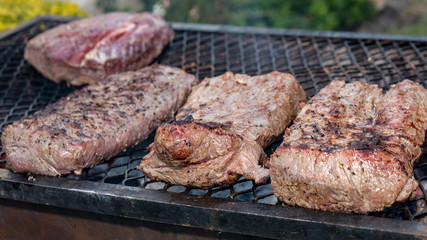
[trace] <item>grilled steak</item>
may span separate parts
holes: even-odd
[[[427,91],[420,84],[406,80],[395,85],[385,94],[375,85],[359,82],[346,84],[342,81],[334,81],[322,90],[305,105],[295,120],[294,125],[286,130],[282,144],[271,157],[271,186],[278,199],[290,205],[296,205],[314,209],[363,213],[374,211],[380,211],[396,202],[401,202],[414,197],[418,185],[413,175],[413,165],[422,153],[420,145],[424,142],[427,125]]]
[[[127,72],[114,75],[93,85],[88,86],[69,95],[39,111],[27,118],[7,126],[2,133],[2,143],[8,165],[16,172],[29,172],[50,175],[60,175],[74,171],[78,173],[81,169],[93,166],[116,155],[127,147],[136,144],[144,139],[163,121],[172,118],[177,109],[182,105],[192,86],[197,83],[197,79],[179,69],[160,65],[155,65],[133,72]]]
[[[79,85],[96,82],[112,74],[132,70],[137,70],[147,65],[160,54],[163,48],[173,37],[173,31],[163,19],[147,13],[136,14],[130,13],[111,13],[104,15],[82,19],[58,26],[39,35],[29,41],[25,50],[25,59],[45,76],[55,82],[59,82],[63,80],[72,85]]]
[[[301,101],[305,100],[305,92],[293,76],[279,72],[253,77],[229,72],[217,77],[204,79],[201,83],[194,88],[185,105],[180,109],[175,121],[163,124],[157,130],[151,152],[144,157],[139,167],[150,179],[161,180],[175,184],[204,188],[216,185],[232,183],[241,175],[258,183],[264,182],[269,176],[269,170],[261,165],[268,165],[268,159],[263,150],[271,141],[275,137],[281,134],[297,114]]]

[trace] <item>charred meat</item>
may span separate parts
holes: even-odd
[[[134,145],[143,140],[163,121],[171,119],[179,107],[183,104],[193,85],[197,84],[197,79],[181,70],[176,68],[159,65],[155,65],[133,72],[127,72],[114,75],[93,85],[90,85],[67,96],[26,118],[7,126],[2,133],[2,144],[5,151],[8,166],[16,172],[28,172],[49,175],[61,175],[74,171],[78,173],[81,169],[93,166],[116,155],[127,147]]]
[[[174,184],[205,188],[217,185],[232,183],[238,179],[241,175],[258,183],[264,182],[269,176],[268,159],[263,150],[273,139],[282,133],[299,111],[301,101],[305,100],[305,92],[294,77],[288,74],[276,72],[259,76],[252,77],[242,74],[234,74],[229,72],[217,77],[204,79],[201,83],[194,88],[185,105],[179,110],[175,121],[163,124],[157,130],[151,152],[143,158],[140,168],[150,179],[166,181]]]
[[[334,81],[324,88],[305,105],[295,120],[294,125],[286,130],[282,144],[271,157],[271,184],[274,192],[278,199],[285,203],[314,209],[363,213],[374,211],[380,211],[396,202],[401,202],[414,197],[418,184],[414,178],[413,165],[421,155],[427,124],[427,90],[420,85],[408,79],[394,85],[385,94],[375,85],[360,82],[348,83],[341,81]]]

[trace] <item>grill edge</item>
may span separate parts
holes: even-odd
[[[110,161],[84,171],[82,176],[69,175],[65,178],[55,178],[12,173],[5,169],[4,152],[0,158],[0,198],[86,211],[102,214],[227,232],[275,238],[308,236],[308,232],[314,232],[326,237],[377,237],[388,238],[427,237],[427,212],[426,208],[427,162],[425,151],[415,168],[415,176],[420,183],[419,196],[413,201],[395,205],[381,213],[373,213],[369,216],[315,211],[281,205],[273,195],[269,184],[257,186],[242,177],[235,185],[218,187],[207,190],[193,189],[150,181],[135,169],[149,144],[153,136],[132,149],[128,149]],[[427,37],[386,35],[382,34],[361,34],[341,32],[323,32],[275,29],[248,28],[199,24],[171,23],[177,33],[175,38],[157,60],[157,62],[180,67],[194,74],[200,79],[215,76],[230,71],[252,75],[265,73],[275,70],[293,73],[311,97],[332,80],[341,79],[348,81],[366,80],[386,89],[404,78],[411,78],[427,87]],[[74,90],[64,84],[54,84],[44,78],[25,62],[22,55],[25,41],[39,32],[42,25],[49,28],[72,19],[52,16],[43,16],[32,20],[8,32],[0,34],[0,87],[3,94],[0,101],[0,117],[3,126],[30,114]],[[280,142],[279,138],[267,151],[271,152]]]

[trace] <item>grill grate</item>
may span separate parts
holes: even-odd
[[[427,42],[400,40],[362,39],[288,34],[248,32],[231,32],[188,30],[179,28],[175,29],[175,37],[166,50],[158,57],[157,62],[182,68],[196,75],[199,79],[216,76],[228,71],[253,75],[268,73],[274,70],[291,73],[298,79],[306,91],[308,96],[312,96],[332,80],[365,81],[376,84],[387,90],[391,85],[406,78],[419,82],[427,89]],[[60,24],[63,20],[42,20],[0,40],[0,119],[1,127],[27,116],[77,89],[64,84],[56,84],[46,79],[22,58],[26,41],[44,30]],[[80,176],[70,174],[65,178],[87,180],[171,192],[181,192],[192,195],[201,195],[217,198],[224,198],[268,204],[281,204],[273,195],[270,184],[257,185],[242,177],[235,184],[212,188],[206,190],[189,188],[152,181],[144,177],[143,173],[136,169],[141,159],[147,152],[146,148],[153,140],[153,135],[135,147],[127,149],[108,162],[100,164],[91,169],[85,169]],[[426,146],[424,152],[415,168],[415,177],[420,183],[417,199],[401,204],[396,204],[383,212],[368,214],[374,216],[416,221],[427,222],[427,163]],[[266,150],[269,154],[281,143],[280,138]],[[6,168],[3,150],[0,159],[0,168]]]

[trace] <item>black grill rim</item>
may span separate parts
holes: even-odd
[[[183,23],[177,22],[173,22],[172,27],[177,30],[188,30],[205,32],[236,33],[241,33],[279,35],[285,34],[288,36],[313,37],[332,38],[350,39],[379,40],[402,41],[427,41],[427,36],[407,35],[390,34],[366,33],[353,32],[339,31],[320,31],[308,30],[294,29],[272,28],[247,27],[226,25],[206,24]]]
[[[351,236],[355,238],[423,238],[427,237],[427,223],[406,221],[362,215],[316,211],[301,208],[244,202],[178,193],[166,192],[106,183],[39,176],[35,177],[11,173],[8,169],[0,169],[0,198],[86,211],[96,213],[156,222],[250,235],[274,238],[314,238],[318,237],[327,238],[336,237],[347,238]],[[364,39],[398,41],[422,41],[427,42],[427,36],[411,36],[380,34],[372,34],[341,32],[323,32],[303,30],[296,30],[242,27],[202,24],[172,23],[172,27],[177,30],[219,32],[280,35],[350,39]],[[0,35],[0,40],[9,37],[38,22],[48,20],[67,21],[75,18],[52,16],[40,16]]]
[[[15,174],[6,169],[0,169],[0,198],[78,210],[101,214],[176,225],[262,237],[286,239],[317,238],[337,238],[348,239],[350,235],[354,238],[371,238],[388,239],[427,238],[427,224],[423,223],[360,215],[309,210],[303,208],[243,202],[177,193],[166,192],[97,182],[40,176],[33,178],[20,174]]]

